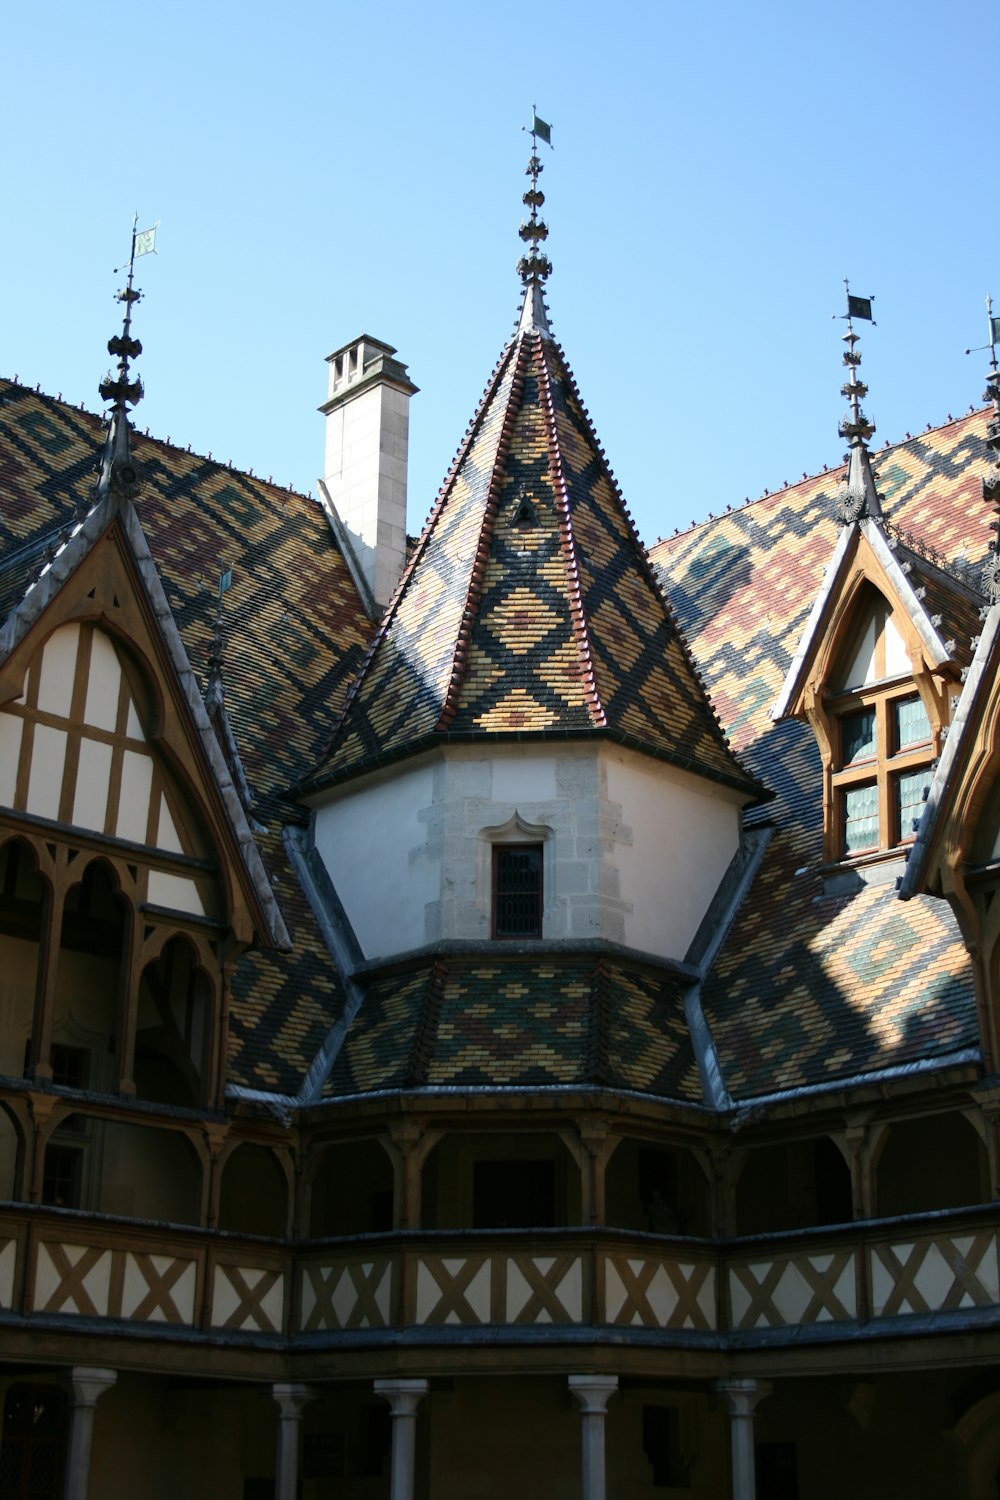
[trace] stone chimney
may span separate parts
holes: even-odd
[[[406,508],[409,398],[419,389],[409,380],[405,366],[394,358],[396,350],[380,340],[363,335],[328,356],[329,374],[328,400],[319,408],[326,416],[324,484],[329,498],[348,537],[357,564],[379,609],[388,601],[404,564],[406,544]]]

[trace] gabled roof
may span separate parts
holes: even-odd
[[[517,333],[507,345],[386,615],[324,759],[308,785],[310,790],[452,738],[605,734],[758,798],[765,794],[731,752],[594,434],[563,353],[550,337],[538,288],[529,285]]]
[[[294,942],[290,955],[256,949],[242,958],[235,974],[230,1018],[229,1075],[233,1084],[293,1096],[345,1004],[344,992],[315,920],[286,857],[277,821],[289,815],[280,794],[312,765],[329,730],[329,712],[339,710],[372,631],[322,508],[313,500],[204,456],[138,434],[132,444],[146,481],[136,509],[195,676],[205,684],[213,632],[216,585],[221,562],[235,571],[223,622],[229,649],[225,677],[227,711],[255,799],[254,815],[269,827],[256,841]],[[102,438],[101,418],[9,381],[0,380],[0,586],[0,612],[15,605],[91,497]]]
[[[134,507],[130,502],[107,494],[71,533],[0,627],[0,667],[7,661],[94,552],[114,533],[122,537],[148,606],[147,617],[171,671],[170,695],[198,750],[222,815],[218,825],[228,836],[235,870],[239,873],[252,910],[256,910],[256,930],[266,944],[285,949],[290,947],[289,935],[256,846],[242,802],[211,724]],[[129,583],[125,573],[115,587],[123,592]]]
[[[860,554],[869,549],[871,569],[885,593],[912,625],[929,669],[936,670],[950,666],[953,670],[969,663],[981,599],[969,576],[960,577],[955,571],[949,572],[897,538],[882,517],[861,519],[843,527],[818,591],[797,650],[771,714],[776,721],[793,711],[822,649],[828,627],[851,582]]]
[[[728,1091],[737,1100],[795,1088],[825,1088],[902,1069],[942,1067],[978,1056],[978,1035],[971,969],[958,926],[947,904],[926,896],[899,903],[893,885],[861,885],[852,895],[824,895],[822,767],[813,732],[799,721],[772,722],[771,709],[787,676],[837,541],[834,504],[843,469],[815,476],[659,544],[651,551],[725,726],[741,759],[777,792],[767,814],[776,827],[760,868],[702,991],[702,1005]],[[978,562],[985,552],[986,534],[980,490],[985,415],[981,411],[880,453],[877,463],[889,524],[913,555],[913,567],[941,572],[922,555],[931,549],[950,564]]]

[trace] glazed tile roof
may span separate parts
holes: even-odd
[[[497,952],[496,956],[444,957],[406,972],[373,979],[325,1084],[325,1096],[337,1097],[380,1089],[459,1087],[585,1085],[629,1089],[696,1103],[701,1102],[701,1085],[683,1010],[683,980],[656,970],[584,956],[520,957]]]
[[[507,348],[374,646],[325,768],[345,774],[439,734],[611,731],[658,754],[692,761],[751,790],[744,768],[776,791],[774,839],[701,996],[728,1088],[736,1099],[797,1086],[833,1083],[888,1066],[953,1058],[978,1042],[967,959],[947,905],[927,897],[900,904],[889,886],[832,898],[823,895],[820,761],[810,730],[795,721],[772,725],[769,716],[837,538],[832,508],[838,472],[813,478],[654,548],[680,630],[651,579],[558,347],[529,330]],[[281,793],[316,766],[371,633],[321,509],[313,502],[169,445],[138,437],[134,448],[147,477],[138,510],[193,666],[206,676],[220,558],[235,571],[227,606],[226,704],[260,818],[269,829],[258,841],[296,947],[290,956],[254,951],[241,962],[234,985],[230,1050],[233,1082],[294,1095],[345,1004],[341,984],[280,843]],[[396,1087],[603,1085],[698,1102],[702,1096],[677,979],[658,970],[581,956],[526,960],[498,953],[495,959],[451,958],[373,981],[326,1080],[327,1097]],[[979,413],[878,455],[881,490],[914,586],[964,661],[977,625],[974,601],[922,549],[968,563],[983,557],[986,534],[980,491],[985,416]],[[9,610],[92,488],[101,419],[9,383],[0,383],[0,611]],[[726,747],[689,658],[686,637],[740,761]]]
[[[288,866],[276,825],[290,811],[276,799],[314,763],[364,652],[371,631],[349,574],[318,503],[179,448],[137,435],[132,446],[146,478],[136,507],[192,665],[205,683],[214,619],[215,587],[222,564],[233,569],[233,587],[225,597],[226,705],[255,802],[254,815],[271,830],[257,840],[294,942],[294,954],[252,953],[243,960],[235,978],[230,1039],[232,1081],[251,1087],[294,1094],[342,1005],[342,992],[312,915]],[[7,381],[0,383],[0,607],[8,613],[44,561],[47,546],[90,498],[103,431],[102,419]]]
[[[606,465],[562,352],[546,333],[523,323],[504,353],[384,619],[355,690],[312,785],[358,773],[387,758],[415,752],[444,737],[602,732],[754,795],[762,794],[727,747],[709,700]]]
[[[965,949],[947,903],[927,897],[900,903],[892,886],[860,886],[854,895],[823,896],[822,764],[811,730],[795,720],[772,724],[770,716],[837,540],[833,506],[841,470],[814,477],[657,545],[651,552],[728,733],[741,759],[777,793],[766,814],[777,826],[760,871],[703,989],[703,1003],[727,1087],[736,1098],[841,1080],[885,1068],[944,1059],[978,1045],[971,975]],[[983,557],[988,536],[979,488],[985,461],[985,414],[977,413],[876,456],[890,527],[906,535],[915,587],[926,586],[925,606],[942,614],[941,634],[974,629],[969,599],[916,550],[932,548],[947,561],[972,562]]]
[[[906,570],[910,581],[925,611],[949,651],[949,656],[963,668],[970,664],[981,628],[980,612],[986,601],[973,584],[973,579],[978,583],[977,570],[963,569],[963,580],[956,579],[930,559],[902,544],[897,548],[897,559]]]

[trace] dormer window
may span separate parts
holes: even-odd
[[[949,722],[949,700],[962,671],[955,640],[970,630],[979,609],[970,590],[917,557],[904,554],[899,544],[890,545],[880,527],[870,522],[864,531],[851,532],[829,571],[775,708],[773,718],[800,717],[812,726],[823,762],[824,862],[828,867],[850,862],[867,881],[886,878],[865,868],[898,854],[914,840]],[[939,609],[932,613],[928,595]]]
[[[825,700],[830,730],[832,807],[828,821],[827,854],[834,861],[890,850],[913,839],[931,777],[931,762],[935,753],[933,730],[924,700],[915,686],[910,655],[887,599],[869,585],[862,593],[856,624],[840,651]]]
[[[926,788],[930,785],[933,748],[931,724],[921,697],[905,684],[884,690],[863,692],[861,707],[855,698],[850,707],[840,712],[834,699],[830,704],[835,720],[835,738],[839,739],[839,752],[832,776],[836,814],[838,847],[830,851],[835,858],[848,858],[905,843],[914,838],[914,823],[920,819]]]

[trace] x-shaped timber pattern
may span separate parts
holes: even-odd
[[[950,1311],[965,1307],[987,1307],[997,1304],[999,1292],[996,1233],[986,1230],[976,1234],[903,1243],[874,1245],[871,1250],[871,1270],[873,1290],[873,1313],[877,1316]]]
[[[341,1262],[332,1266],[310,1265],[305,1268],[302,1285],[302,1327],[305,1332],[326,1329],[382,1328],[390,1325],[394,1301],[393,1260],[385,1256],[362,1262]]]
[[[712,1262],[689,1263],[616,1256],[605,1261],[605,1321],[613,1324],[665,1328],[690,1328],[710,1330],[715,1328],[715,1270]]]
[[[416,1306],[412,1314],[415,1322],[435,1325],[501,1323],[522,1325],[540,1323],[578,1323],[582,1321],[582,1258],[577,1254],[565,1253],[556,1255],[535,1255],[421,1256],[416,1269]]]
[[[139,1321],[160,1321],[173,1324],[189,1324],[193,1321],[195,1260],[188,1258],[43,1241],[39,1244],[36,1266],[36,1310],[89,1316],[123,1317]]]
[[[730,1270],[730,1294],[733,1328],[744,1329],[767,1326],[778,1327],[827,1321],[850,1320],[856,1316],[856,1295],[853,1271],[854,1252],[849,1248],[814,1256],[801,1255],[780,1257],[769,1261],[732,1266]],[[847,1282],[841,1279],[849,1272]]]
[[[251,1328],[261,1332],[281,1333],[281,1313],[275,1319],[264,1303],[275,1286],[281,1286],[281,1296],[279,1305],[283,1305],[283,1274],[280,1268],[243,1267],[217,1262],[215,1269],[215,1295],[212,1320],[214,1326],[230,1329]],[[219,1310],[234,1297],[235,1304],[224,1316]]]
[[[305,1262],[301,1271],[302,1331],[392,1328],[400,1320],[408,1326],[577,1325],[593,1321],[610,1325],[711,1332],[728,1326],[737,1331],[855,1321],[866,1304],[876,1319],[1000,1308],[1000,1266],[997,1230],[972,1228],[969,1232],[870,1242],[864,1258],[849,1244],[729,1262],[724,1274],[711,1255],[700,1259],[598,1251],[595,1262],[577,1247],[546,1254],[540,1249],[431,1254],[424,1251]],[[209,1326],[279,1335],[284,1331],[287,1265],[233,1265],[178,1245],[178,1253],[145,1251],[132,1247],[29,1238],[7,1241],[0,1254],[12,1298],[16,1264],[27,1252],[26,1307],[37,1313],[193,1326],[205,1276],[212,1290]],[[729,1320],[716,1307],[716,1277],[727,1277]],[[867,1281],[869,1295],[864,1297],[858,1279]]]

